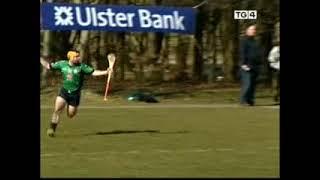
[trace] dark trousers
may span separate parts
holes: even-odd
[[[255,71],[249,70],[251,71],[245,71],[241,69],[240,71],[241,77],[241,88],[240,103],[243,104],[247,104],[254,105],[256,85],[257,83],[257,79],[258,73]]]

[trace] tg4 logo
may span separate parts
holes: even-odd
[[[257,19],[257,10],[235,10],[234,13],[234,19]]]

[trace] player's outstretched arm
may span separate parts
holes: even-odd
[[[108,71],[112,71],[109,67],[108,69],[103,71],[99,70],[94,70],[94,73],[93,71],[92,76],[97,76],[106,75],[110,72]]]
[[[45,61],[43,57],[40,57],[40,62],[43,67],[49,70],[50,68],[50,64],[46,61]]]

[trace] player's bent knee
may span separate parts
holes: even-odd
[[[76,114],[76,112],[68,112],[67,115],[71,120]]]
[[[67,113],[68,118],[72,119],[73,118],[75,114],[73,114]]]
[[[67,115],[69,118],[73,118],[76,114],[77,112],[77,107],[69,106],[68,107]]]
[[[59,114],[61,113],[63,109],[56,109],[55,108],[54,113]]]

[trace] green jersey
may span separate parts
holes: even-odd
[[[50,64],[52,70],[58,70],[62,73],[63,77],[63,88],[69,92],[67,93],[75,92],[73,91],[81,90],[83,84],[84,76],[85,75],[89,75],[93,73],[94,69],[91,67],[85,64],[81,63],[79,65],[75,65],[71,66],[67,60],[61,60]]]

